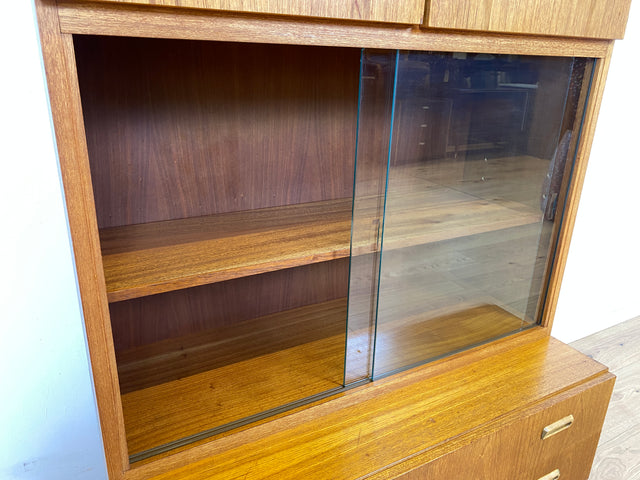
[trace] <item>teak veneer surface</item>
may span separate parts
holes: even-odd
[[[339,199],[349,197],[353,190],[358,94],[359,50],[298,46],[86,36],[78,35],[74,40],[97,216],[99,229],[105,228]]]
[[[597,66],[591,100],[585,114],[586,124],[578,149],[578,163],[567,216],[548,296],[552,298],[544,313],[545,330],[535,330],[537,336],[547,335],[552,319],[585,169],[612,49],[612,42],[587,39],[426,31],[396,26],[314,21],[309,19],[210,13],[202,10],[143,7],[112,8],[109,4],[35,0],[68,210],[93,370],[109,475],[114,478],[141,479],[159,475],[163,478],[212,478],[216,473],[227,479],[230,469],[250,478],[271,473],[284,465],[290,478],[304,477],[306,467],[298,462],[309,449],[319,452],[317,466],[329,479],[356,473],[362,467],[378,468],[408,453],[427,450],[426,459],[434,458],[427,446],[437,441],[451,449],[450,436],[508,411],[513,411],[588,377],[601,378],[604,368],[552,341],[547,349],[544,339],[532,344],[504,343],[520,347],[502,351],[493,358],[481,357],[487,352],[495,352],[494,344],[482,349],[479,362],[457,361],[466,356],[391,378],[319,406],[202,447],[130,470],[128,465],[109,322],[91,184],[71,33],[182,38],[254,42],[297,43],[325,45],[544,55],[571,55],[604,58]],[[447,407],[461,406],[460,399],[470,410],[461,417]],[[408,426],[403,438],[392,437],[399,424]],[[417,411],[437,412],[439,417],[416,416]],[[384,431],[386,419],[400,420]],[[443,373],[453,363],[459,368]],[[496,359],[498,368],[489,368]]]
[[[56,3],[37,0],[35,4],[51,108],[52,120],[55,126],[56,145],[66,200],[66,208],[73,245],[74,259],[91,364],[108,474],[113,478],[122,478],[122,473],[129,465],[115,358],[108,312],[108,304],[101,261],[99,240],[85,136],[82,119],[82,110],[75,62],[72,36],[61,34]]]
[[[99,3],[59,0],[58,7],[61,29],[64,33],[230,41],[368,48],[383,48],[431,51],[456,51],[477,53],[561,56],[605,57],[609,43],[606,39],[564,38],[545,36],[519,36],[515,35],[467,32],[442,32],[401,25],[381,24],[364,25],[353,22],[331,22],[301,17],[285,17],[232,13],[190,9],[177,9],[109,3]]]
[[[570,241],[577,215],[579,200],[586,173],[587,164],[595,132],[598,115],[604,91],[606,79],[613,49],[613,42],[609,42],[608,53],[602,61],[596,62],[589,88],[584,88],[581,94],[590,96],[583,113],[584,119],[581,129],[580,140],[576,147],[576,158],[570,179],[571,185],[566,194],[562,226],[559,232],[557,245],[553,253],[553,267],[547,285],[547,293],[541,325],[545,327],[551,328],[555,311],[559,297],[562,279],[568,256]]]
[[[313,304],[219,328],[214,328],[190,335],[184,335],[116,353],[121,390],[125,393],[189,376],[193,374],[218,368],[329,337],[343,336],[346,329],[347,307],[347,298],[342,298],[331,301]]]
[[[136,453],[222,425],[341,386],[343,377],[345,330],[347,310],[346,298],[267,316],[224,329],[215,329],[198,335],[173,339],[124,352],[118,356],[120,377],[124,394],[123,403],[130,453]],[[520,319],[493,305],[485,305],[429,320],[409,319],[410,327],[395,332],[385,332],[376,342],[376,361],[398,368],[409,366],[416,358],[431,359],[444,355],[463,346],[475,345],[520,329],[523,325]],[[365,364],[371,356],[367,332],[363,332],[359,356],[350,357],[350,362]],[[348,365],[352,370],[361,371],[361,366]],[[287,337],[280,335],[286,329]]]
[[[452,441],[459,449],[446,452],[443,456],[430,463],[420,464],[419,457],[410,460],[410,465],[404,465],[405,474],[396,477],[389,471],[373,478],[397,478],[403,480],[446,479],[538,479],[555,470],[559,470],[562,479],[585,480],[588,476],[615,377],[610,374],[605,374],[566,391],[521,412],[513,422],[499,422],[498,428],[481,428],[472,439],[470,435],[464,435]],[[570,414],[574,416],[573,424],[566,430],[542,440],[541,435],[542,428],[565,417]]]
[[[356,479],[418,455],[425,461],[443,453],[437,449],[445,441],[495,422],[502,417],[519,411],[588,379],[604,375],[607,368],[552,339],[543,338],[458,367],[450,371],[433,375],[434,369],[421,368],[362,387],[348,394],[294,414],[218,440],[205,447],[210,456],[187,465],[180,465],[171,457],[128,471],[129,479],[155,478],[160,479],[244,478],[249,479],[281,478]],[[169,464],[172,470],[162,473]],[[382,471],[379,478],[386,478]]]
[[[593,464],[589,480],[604,480],[611,479],[613,473],[626,480],[640,480],[640,451],[637,447],[640,443],[640,370],[640,316],[573,342],[571,346],[591,357],[607,364],[617,379]]]
[[[104,268],[109,300],[113,302],[151,294],[226,280],[345,257],[349,255],[351,199],[229,213],[219,215],[103,229],[101,235]]]
[[[485,0],[429,0],[429,5],[426,23],[430,27],[451,29],[530,34],[555,35],[571,37],[614,38],[623,38],[631,0]]]
[[[350,254],[370,253],[372,246],[369,241],[350,244],[352,200],[348,198],[337,200],[222,214],[218,215],[101,229],[101,240],[109,301],[113,302],[163,292],[346,257]],[[401,169],[403,179],[396,187],[387,207],[395,212],[385,227],[384,248],[390,250],[540,222],[541,212],[514,201],[486,199],[448,186],[413,178],[421,174],[420,165]],[[359,218],[355,219],[357,231],[364,224],[379,222],[376,203],[364,198],[356,200]]]
[[[213,328],[227,327],[242,322],[278,312],[346,297],[349,291],[349,257],[338,260],[323,262],[220,282],[112,303],[109,305],[116,356],[126,350],[172,338],[194,335]]]
[[[405,318],[387,318],[384,324],[378,324],[375,347],[375,373],[379,375],[429,361],[444,355],[449,355],[454,352],[480,344],[523,329],[527,325],[519,318],[495,305],[481,305],[431,318],[427,315],[417,315]]]
[[[258,331],[235,340],[235,345],[213,344],[206,346],[217,350],[204,359],[223,363],[230,361],[228,357],[239,351],[241,360],[184,378],[124,394],[122,399],[129,453],[134,454],[253,415],[342,386],[343,376],[345,333],[298,345],[262,354],[261,333],[265,342],[276,341],[283,321],[274,314],[273,322],[272,331]],[[320,313],[334,322],[346,319],[346,302]],[[197,349],[180,353],[190,356],[189,361],[204,361],[196,355]],[[288,312],[289,317],[307,315],[309,308]],[[160,362],[155,368],[173,368]],[[292,335],[298,339],[305,336],[302,332]],[[253,353],[259,356],[246,358],[246,353]],[[242,348],[253,349],[253,352],[243,352]]]
[[[350,0],[299,0],[291,2],[285,2],[277,0],[96,0],[102,2],[106,2],[161,6],[182,7],[258,13],[317,17],[397,23],[417,24],[422,22],[425,5],[423,0],[369,0],[365,2],[361,2]]]

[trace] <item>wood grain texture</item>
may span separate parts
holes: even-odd
[[[481,305],[466,309],[461,304],[458,311],[439,316],[419,315],[413,317],[401,318],[397,313],[394,319],[386,319],[385,325],[378,325],[375,343],[374,377],[401,369],[405,369],[412,365],[421,364],[439,357],[495,339],[505,335],[519,331],[524,325],[521,319],[494,305]]]
[[[125,381],[136,382],[135,387],[144,386],[148,380],[157,384],[148,376],[178,377],[178,379],[124,393],[122,398],[129,452],[133,454],[296,401],[341,386],[343,378],[346,313],[346,298],[319,305],[313,305],[276,314],[234,326],[226,331],[219,329],[197,338],[183,339],[186,343],[173,342],[127,353],[121,368]],[[203,372],[185,376],[194,367]],[[167,351],[166,347],[177,347],[180,349]],[[282,330],[287,330],[287,336],[283,338]]]
[[[436,32],[410,27],[387,25],[363,25],[347,22],[332,23],[313,19],[219,13],[201,10],[177,9],[90,3],[60,0],[58,4],[62,32],[101,35],[137,36],[160,38],[173,38],[266,43],[314,45],[349,47],[405,49],[431,51],[445,51],[562,56],[602,57],[607,53],[607,40],[506,35],[485,33]]]
[[[606,364],[613,372],[628,366],[636,366],[640,364],[640,317],[636,317],[627,321],[598,332],[571,343],[571,346],[602,363]]]
[[[37,0],[35,3],[53,122],[55,126],[56,143],[65,195],[70,232],[73,242],[73,250],[88,344],[108,473],[111,479],[120,479],[129,466],[115,359],[101,259],[86,143],[85,138],[72,39],[70,35],[60,34],[56,8],[49,0]]]
[[[351,252],[356,255],[369,253],[375,240],[367,237],[355,239],[350,245],[352,200],[348,199],[230,213],[213,216],[101,229],[103,260],[109,300],[115,302],[168,291],[347,257]],[[462,192],[457,188],[429,183],[426,188],[415,179],[424,174],[425,166],[410,164],[392,174],[400,179],[389,202],[390,217],[385,230],[385,250],[392,250],[540,222],[540,210],[515,201],[487,199]],[[356,201],[357,216],[354,230],[362,231],[380,223],[378,203],[363,196]],[[529,164],[545,164],[526,156],[509,159],[523,168],[515,171],[525,174]]]
[[[214,216],[111,228],[101,232],[104,268],[109,299],[113,302],[190,287],[341,258],[349,256],[351,199],[222,214]]]
[[[329,337],[344,335],[347,319],[347,303],[346,296],[338,299],[277,312],[277,313],[200,331],[195,334],[178,336],[155,343],[133,348],[117,353],[121,391],[125,393],[222,367],[260,356]],[[288,335],[281,335],[286,330]]]
[[[302,0],[289,2],[276,0],[134,0],[96,0],[100,2],[107,2],[146,5],[194,8],[257,13],[331,18],[336,19],[359,20],[377,22],[417,24],[422,22],[425,7],[424,0],[405,0],[399,1],[385,0]]]
[[[371,384],[300,412],[218,440],[199,448],[209,456],[196,461],[197,449],[130,470],[127,479],[156,478],[247,478],[326,478],[337,479],[356,478],[386,467],[392,462],[422,454],[425,461],[443,454],[434,447],[448,439],[486,424],[493,424],[499,418],[527,407],[591,378],[604,374],[607,369],[555,341],[543,338],[440,374],[434,374],[437,369],[421,368]],[[308,462],[310,451],[314,460]]]
[[[413,28],[363,25],[277,17],[211,13],[187,9],[123,7],[76,2],[60,2],[61,25],[57,23],[55,8],[49,0],[36,0],[58,145],[60,155],[81,292],[110,477],[121,478],[128,467],[112,345],[92,194],[76,79],[71,36],[59,34],[60,29],[67,33],[98,33],[106,35],[132,35],[254,42],[303,43],[312,45],[367,46],[525,54],[594,56],[609,59],[609,42],[590,40],[516,36],[426,32]],[[552,394],[585,377],[599,375],[603,369],[583,360],[559,355],[559,364],[552,364],[553,354],[545,353],[543,358],[534,352],[515,349],[503,358],[504,370],[513,373],[514,383],[508,373],[491,370],[491,364],[465,364],[445,378],[407,390],[389,392],[379,403],[356,406],[359,401],[373,401],[392,382],[400,382],[412,377],[413,373],[359,391],[355,397],[345,396],[337,403],[322,404],[296,416],[224,439],[125,473],[126,478],[148,478],[157,473],[176,478],[208,478],[220,471],[218,461],[242,475],[258,475],[273,466],[287,466],[283,478],[305,476],[309,471],[297,461],[304,456],[306,446],[322,452],[319,465],[329,478],[335,478],[335,445],[344,445],[344,452],[358,444],[365,426],[363,450],[371,456],[350,457],[351,463],[343,468],[346,473],[356,465],[374,468],[385,463],[380,452],[380,421],[393,417],[408,428],[406,437],[399,440],[387,437],[388,459],[422,447],[432,440],[441,441],[475,421],[479,422]],[[481,390],[475,390],[481,409],[466,403],[470,414],[458,424],[446,410],[450,400],[467,396],[469,377],[479,382],[476,367],[487,373]],[[400,404],[405,393],[412,405],[425,406],[424,391],[433,392],[439,417],[435,431]],[[607,70],[599,66],[595,88],[598,104]],[[597,109],[590,108],[586,113],[591,137]],[[256,446],[274,455],[267,461],[256,457]],[[299,419],[313,417],[320,423],[304,427]],[[580,156],[586,158],[591,140],[581,143]],[[443,363],[424,369],[432,379]],[[402,408],[400,414],[387,416],[389,406]],[[552,288],[558,288],[561,274],[552,280]],[[497,400],[485,394],[492,391],[500,395]],[[520,371],[512,363],[515,359],[525,369]],[[561,251],[559,264],[563,265],[566,254]],[[548,310],[546,326],[554,308],[553,304]],[[347,403],[355,410],[341,412]],[[482,353],[495,351],[490,345]],[[501,385],[497,391],[487,386]],[[182,471],[164,472],[175,467]],[[516,390],[505,390],[504,383]],[[446,417],[453,423],[439,422]],[[334,441],[338,437],[345,441],[341,444]],[[334,417],[323,417],[322,411]],[[221,457],[210,457],[220,451]],[[291,427],[290,436],[284,432]]]
[[[429,173],[454,169],[464,163],[453,160],[443,160],[439,162],[427,162],[392,168],[389,174],[383,249],[385,250],[441,241],[523,225],[541,222],[541,214],[538,208],[531,206],[531,199],[524,193],[533,191],[532,200],[537,201],[539,193],[535,190],[536,179],[541,183],[541,175],[546,161],[525,156],[498,158],[493,172],[496,176],[487,182],[475,182],[466,178],[431,178]],[[508,190],[522,186],[521,190],[510,198]],[[468,162],[470,171],[479,162]],[[518,185],[510,185],[508,181],[518,181]]]
[[[168,470],[179,464],[182,465],[205,458],[209,455],[211,444],[227,436],[234,436],[245,430],[249,430],[265,423],[271,422],[328,402],[345,395],[348,391],[338,391],[328,397],[324,397],[309,403],[303,404],[295,408],[278,413],[265,419],[259,419],[248,425],[242,426],[230,431],[222,432],[211,437],[201,439],[187,445],[138,461],[133,464],[138,471],[142,466],[145,472],[149,468],[161,469],[163,464]],[[505,351],[514,346],[526,344],[547,337],[544,330],[536,327],[504,337],[485,345],[472,348],[464,352],[460,352],[434,361],[429,364],[432,375],[445,372],[476,360],[482,359]],[[378,381],[387,382],[388,377]],[[352,381],[362,380],[357,378]],[[151,466],[146,464],[156,464]]]
[[[608,469],[606,465],[611,459],[613,464],[618,463],[622,464],[625,469],[636,475],[640,473],[637,469],[640,456],[639,444],[634,442],[639,438],[640,416],[640,410],[638,403],[640,396],[639,386],[640,382],[640,375],[637,370],[637,365],[629,364],[616,369],[616,375],[619,379],[611,401],[610,412],[605,423],[597,463],[603,464],[602,469],[605,473]],[[622,478],[628,478],[625,474]]]
[[[386,252],[383,259],[378,316],[378,331],[393,330],[395,320],[406,318],[420,318],[424,321],[483,304],[496,305],[523,320],[523,325],[535,323],[535,319],[527,315],[527,306],[536,300],[539,293],[533,286],[540,287],[542,276],[532,277],[536,266],[545,261],[534,256],[540,235],[540,227],[533,224],[444,242],[419,246],[403,251]],[[406,258],[414,258],[413,262],[407,265]]]
[[[584,37],[614,39],[623,37],[627,21],[631,0],[483,0],[479,1],[469,0],[430,0],[426,22],[429,27],[451,29],[528,34],[553,35],[572,37]]]
[[[117,357],[123,351],[173,338],[194,335],[213,328],[228,327],[240,322],[286,310],[346,297],[348,293],[350,260],[345,258],[337,261],[316,263],[303,267],[288,269],[190,288],[110,304],[111,321]]]
[[[215,216],[112,228],[101,230],[103,260],[110,301],[118,301],[171,290],[344,257],[349,255],[351,200],[336,201],[226,214]],[[434,187],[421,192],[407,187],[406,193],[394,199],[393,208],[398,211],[389,223],[386,235],[386,249],[392,249],[438,241],[504,228],[539,222],[540,213],[516,203],[492,202],[465,195],[456,190]],[[355,223],[376,222],[377,209],[368,213],[359,207],[361,217]],[[355,253],[371,249],[368,245],[353,245]],[[435,226],[427,231],[422,224],[426,219]]]
[[[359,51],[352,49],[335,49],[288,46],[95,37],[75,37],[79,76],[99,227],[103,228],[337,199],[350,197],[353,184],[358,93]]]
[[[233,325],[126,351],[118,355],[119,367],[131,452],[137,452],[186,435],[217,426],[265,410],[264,405],[275,407],[319,392],[318,378],[322,370],[326,377],[342,379],[344,335],[347,317],[346,298],[320,304],[310,305]],[[407,318],[410,327],[382,333],[376,341],[376,361],[395,368],[407,367],[417,359],[427,360],[449,354],[463,346],[475,345],[518,330],[522,324],[521,320],[498,307],[486,305],[422,322]],[[205,382],[220,377],[220,385],[226,384],[224,392],[215,394],[216,404],[215,413],[202,414],[198,423],[185,426],[184,403],[174,405],[173,397],[189,395],[189,405],[209,404],[202,398],[211,398]],[[364,335],[359,346],[360,355],[351,358],[345,368],[363,370],[355,364],[366,362],[371,346],[366,332],[350,332],[351,341],[359,342],[359,334]],[[294,365],[290,359],[327,357],[320,367],[303,362]],[[252,377],[254,368],[265,378]],[[311,353],[317,348],[325,351],[323,355]],[[150,421],[152,417],[162,417],[164,422]],[[154,409],[155,413],[143,414],[148,408]],[[293,372],[300,372],[290,379],[286,377]],[[268,399],[259,396],[256,392],[263,392]],[[278,363],[284,359],[285,370]],[[239,380],[241,387],[232,388]],[[338,386],[331,382],[327,388]],[[304,380],[307,369],[310,377]],[[287,337],[280,335],[286,329]],[[299,353],[308,348],[308,353]]]
[[[393,53],[373,50],[363,50],[361,59],[360,92],[356,169],[354,192],[352,238],[352,255],[350,259],[349,322],[351,329],[347,335],[345,381],[350,382],[369,377],[372,370],[372,348],[365,349],[368,358],[363,360],[361,342],[372,346],[377,312],[380,245],[386,183],[387,165],[391,126],[390,121],[393,104],[393,86],[394,82]],[[357,341],[353,341],[353,332],[357,332]]]
[[[509,479],[523,478],[538,479],[558,468],[562,479],[577,480],[586,479],[589,474],[598,439],[615,379],[613,375],[607,374],[574,388],[521,413],[517,420],[489,434],[471,442],[464,437],[453,440],[460,448],[439,458],[433,462],[416,468],[405,474],[395,477],[404,480],[413,480],[437,478],[483,479],[490,478]],[[574,422],[569,429],[545,440],[541,440],[541,432],[544,427],[568,414],[574,415]],[[383,473],[372,478],[394,478]]]
[[[611,365],[611,370],[617,377],[609,409],[605,420],[592,471],[589,480],[611,480],[615,479],[636,480],[640,479],[640,406],[640,316],[573,342],[571,346],[597,360]]]

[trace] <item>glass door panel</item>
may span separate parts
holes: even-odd
[[[362,380],[370,379],[373,366],[373,349],[378,298],[382,220],[384,216],[384,205],[387,169],[387,158],[389,153],[391,132],[389,120],[392,116],[395,63],[387,51],[363,50],[361,58],[358,123],[357,155],[354,194],[349,295],[349,315],[346,351],[345,384],[350,384]]]
[[[588,82],[582,80],[592,64],[582,59],[416,52],[395,52],[396,75],[380,271],[374,365],[374,377],[389,374],[523,329],[537,322],[552,251],[553,236],[562,212],[563,187],[568,177]]]

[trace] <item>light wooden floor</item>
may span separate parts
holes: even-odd
[[[617,378],[589,480],[640,480],[640,316],[572,343],[572,346],[608,366]]]

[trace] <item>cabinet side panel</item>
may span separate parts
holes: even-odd
[[[55,8],[51,3],[36,0],[36,7],[58,151],[65,193],[86,330],[109,476],[113,479],[122,478],[124,470],[128,468],[128,461],[121,404],[102,265],[84,133],[71,36],[60,34]]]

